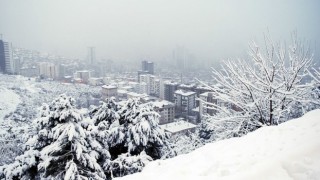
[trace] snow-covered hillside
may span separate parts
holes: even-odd
[[[0,123],[2,122],[4,117],[15,110],[17,106],[21,101],[19,95],[18,95],[14,92],[13,91],[6,88],[0,87],[0,96],[1,94],[0,101]]]
[[[156,179],[162,180],[193,179],[241,179],[245,180],[252,179],[313,179],[320,179],[320,110],[314,110],[300,118],[289,121],[278,126],[264,127],[243,137],[229,139],[206,145],[189,154],[181,155],[172,159],[166,160],[160,160],[149,163],[142,172],[121,178],[127,180]]]

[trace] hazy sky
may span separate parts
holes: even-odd
[[[169,56],[177,45],[184,46],[199,59],[208,59],[213,60],[242,55],[247,49],[247,43],[254,38],[262,38],[262,34],[268,29],[275,40],[285,40],[294,29],[298,31],[299,36],[312,41],[320,45],[320,0],[314,0],[203,0],[0,0],[0,33],[3,34],[5,40],[10,41],[16,46],[73,57],[85,58],[88,46],[95,46],[98,58],[126,59],[138,59],[142,58],[159,59]]]

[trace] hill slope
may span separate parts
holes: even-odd
[[[243,137],[229,139],[206,145],[188,154],[179,156],[168,160],[159,160],[148,164],[142,172],[120,178],[126,180],[159,179],[173,180],[182,179],[241,179],[245,180],[250,179],[319,179],[320,175],[320,110],[314,110],[300,118],[289,121],[278,126],[264,127]]]

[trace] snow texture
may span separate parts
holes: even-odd
[[[121,178],[126,180],[145,179],[164,179],[168,180],[185,179],[243,179],[243,180],[252,179],[319,179],[320,175],[320,142],[318,138],[320,137],[320,110],[314,110],[300,118],[292,120],[277,126],[263,127],[245,136],[238,138],[233,138],[206,145],[188,154],[178,156],[174,158],[166,160],[159,160],[149,163],[142,172]]]
[[[21,102],[19,95],[18,95],[11,90],[9,90],[5,88],[0,87],[0,92],[1,96],[0,101],[0,122],[2,122],[5,116],[14,111],[19,103]]]

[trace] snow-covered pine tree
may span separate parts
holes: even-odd
[[[52,134],[51,130],[54,125],[52,122],[48,121],[49,110],[49,106],[44,103],[40,109],[40,116],[35,122],[35,131],[36,131],[35,135],[30,138],[29,139],[26,144],[25,151],[22,155],[16,157],[14,162],[10,164],[0,167],[0,177],[4,177],[6,179],[35,179],[38,175],[38,169],[37,167],[40,161],[40,152],[45,146],[49,145],[52,141]]]
[[[111,156],[108,150],[109,148],[108,143],[109,133],[109,129],[111,125],[119,119],[119,116],[117,112],[118,106],[114,99],[108,99],[107,102],[103,102],[100,106],[93,109],[90,113],[91,119],[84,123],[83,122],[83,126],[90,135],[86,137],[89,139],[90,149],[90,153],[96,153],[97,161],[101,166],[105,172],[109,170]]]
[[[163,148],[168,144],[168,138],[165,133],[163,129],[162,130],[158,124],[159,122],[159,114],[155,112],[150,104],[141,104],[138,99],[129,99],[126,103],[118,112],[120,116],[119,122],[119,126],[114,127],[110,129],[109,143],[110,151],[113,159],[117,158],[117,156],[124,153],[128,153],[132,155],[137,155],[144,151],[150,156],[154,159],[160,159],[163,155]]]
[[[50,104],[47,118],[41,122],[44,125],[49,125],[53,126],[50,133],[52,140],[51,144],[43,148],[40,153],[42,160],[38,166],[42,178],[67,179],[101,179],[105,178],[104,172],[96,160],[95,154],[90,154],[88,149],[89,143],[87,141],[85,131],[80,123],[82,120],[82,116],[75,107],[75,100],[72,98],[65,95],[60,95],[60,97],[56,99]]]

